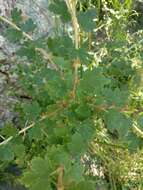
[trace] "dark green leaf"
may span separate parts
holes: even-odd
[[[81,164],[77,162],[78,163],[74,163],[71,167],[70,166],[66,172],[65,170],[65,178],[64,176],[65,180],[65,183],[68,183],[66,182],[71,183],[73,182],[78,183],[84,179],[83,177],[84,169],[82,164],[81,166]]]
[[[68,11],[68,9],[66,5],[65,1],[61,0],[63,1],[59,0],[56,0],[49,5],[49,10],[55,14],[60,16],[61,20],[64,22],[69,22],[70,20],[70,15]]]
[[[33,21],[31,18],[29,19],[23,24],[21,28],[22,28],[23,31],[28,32],[33,32],[36,27],[36,23],[35,25]]]
[[[81,104],[75,111],[78,118],[81,119],[85,119],[90,117],[91,115],[91,111],[90,107],[86,104]]]
[[[109,84],[110,82],[110,80],[104,76],[104,75],[101,69],[97,68],[94,68],[92,71],[88,70],[83,73],[83,80],[82,78],[79,85],[79,89],[80,95],[84,93],[91,95],[100,95],[101,97],[101,94],[104,88],[104,86]]]
[[[51,189],[49,181],[49,174],[50,170],[49,169],[49,165],[48,161],[39,157],[36,157],[36,158],[32,160],[31,171],[29,171],[25,172],[23,178],[22,177],[22,181],[26,186],[27,187],[31,189],[29,190],[40,190],[38,189],[45,190],[49,190]]]
[[[6,145],[5,146],[1,146],[0,149],[0,160],[3,161],[12,161],[14,158],[14,154],[10,146]]]
[[[128,103],[128,101],[129,91],[127,90],[122,90],[118,88],[117,88],[113,90],[109,88],[108,89],[106,88],[103,93],[104,93],[105,99],[106,100],[108,104],[113,105],[115,105],[119,107],[122,106],[126,106],[124,105]]]
[[[19,133],[18,132],[17,128],[12,125],[11,123],[7,123],[3,129],[2,127],[1,134],[7,137],[12,136],[14,136]]]
[[[19,26],[22,21],[22,11],[17,8],[14,8],[11,12],[12,21],[17,25]]]
[[[78,154],[79,155],[83,153],[87,150],[87,145],[84,140],[84,139],[81,135],[80,133],[75,133],[72,137],[71,141],[68,146],[72,154]]]
[[[130,128],[132,127],[132,123],[131,119],[126,116],[123,114],[119,112],[114,109],[110,110],[105,114],[106,121],[107,123],[107,128],[112,132],[117,131],[119,135],[121,138],[126,136],[129,132]]]
[[[85,12],[80,12],[78,16],[78,20],[81,27],[81,28],[87,32],[89,32],[93,30],[94,28],[95,30],[95,23],[94,19],[96,18],[97,12],[96,14],[96,9],[89,9]]]
[[[5,33],[5,35],[9,41],[14,42],[18,42],[22,39],[23,35],[22,32],[12,28],[8,28]]]
[[[26,118],[32,120],[30,119],[35,119],[39,116],[40,116],[41,109],[38,103],[37,102],[32,102],[30,105],[30,103],[28,104],[24,104],[23,106],[23,110],[26,117]]]

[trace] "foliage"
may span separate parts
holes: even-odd
[[[128,20],[131,13],[130,8],[131,1],[126,1],[123,5],[116,1],[111,1],[112,3],[107,10],[108,14],[105,20],[103,19],[100,23],[96,8],[91,4],[87,6],[87,9],[83,9],[84,1],[56,0],[50,4],[49,8],[64,24],[65,30],[64,34],[35,40],[30,36],[36,27],[31,19],[23,20],[20,10],[14,9],[11,14],[11,21],[1,17],[1,20],[8,23],[5,35],[9,40],[18,44],[19,48],[16,54],[16,58],[21,60],[22,64],[19,64],[13,72],[17,74],[20,91],[17,92],[22,94],[29,99],[20,101],[15,109],[19,114],[19,122],[17,127],[11,123],[7,123],[5,127],[1,129],[0,157],[1,163],[0,168],[3,172],[9,164],[14,163],[21,168],[23,173],[20,180],[25,186],[31,190],[65,190],[96,189],[101,182],[105,189],[124,189],[143,188],[142,179],[143,175],[142,154],[142,140],[143,136],[142,127],[142,106],[143,101],[142,84],[142,42],[140,35],[127,32],[128,28]],[[123,7],[127,5],[128,11],[127,13],[123,11]],[[68,31],[70,25],[73,31]],[[101,170],[101,174],[95,175]],[[104,40],[101,39],[103,34]]]

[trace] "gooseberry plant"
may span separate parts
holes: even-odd
[[[64,29],[62,33],[37,39],[33,39],[31,35],[36,26],[31,19],[23,20],[21,11],[16,8],[12,11],[11,20],[1,16],[0,18],[7,26],[6,30],[4,34],[10,42],[16,43],[19,47],[14,58],[20,62],[14,71],[17,74],[19,90],[15,93],[19,93],[24,97],[28,97],[17,105],[15,109],[19,114],[19,120],[16,127],[9,123],[1,130],[0,155],[1,165],[1,170],[11,163],[16,163],[22,170],[22,176],[19,180],[30,190],[91,190],[95,190],[97,183],[94,173],[87,169],[86,161],[89,155],[93,159],[97,154],[104,163],[105,160],[104,147],[110,147],[109,151],[116,155],[120,149],[123,151],[135,151],[141,147],[143,134],[141,128],[143,124],[142,105],[142,87],[141,83],[142,57],[141,53],[142,49],[142,40],[136,43],[136,38],[128,33],[125,27],[124,19],[120,19],[113,11],[109,11],[110,16],[113,12],[112,20],[109,24],[109,28],[113,26],[110,35],[108,32],[107,25],[104,20],[102,26],[96,17],[97,9],[93,6],[82,10],[82,1],[72,0],[54,0],[49,6],[49,10],[59,19]],[[111,183],[110,189],[118,189],[117,185],[106,170],[103,169],[103,176],[108,178]],[[105,39],[100,41],[96,37],[97,31],[102,33],[102,29],[106,31],[103,34]],[[116,25],[117,21],[121,28],[117,31]]]

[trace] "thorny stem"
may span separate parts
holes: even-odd
[[[78,49],[79,49],[79,43],[80,35],[79,26],[76,14],[76,8],[77,0],[65,0],[69,11],[71,15],[72,22],[74,34],[74,38],[75,48]],[[78,57],[74,60],[73,66],[74,70],[74,75],[73,86],[72,95],[74,99],[75,97],[75,95],[78,82],[78,69],[80,66],[80,61]]]

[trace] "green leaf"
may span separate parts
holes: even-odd
[[[84,168],[83,165],[77,162],[75,163],[70,167],[69,167],[67,171],[65,171],[64,179],[65,183],[69,183],[69,184],[74,182],[77,183],[78,183],[84,179],[83,176],[84,172]]]
[[[10,27],[6,30],[5,35],[9,41],[14,42],[18,42],[22,39],[23,35],[22,32],[17,30]]]
[[[50,50],[51,51],[52,51],[55,56],[64,57],[67,59],[67,58],[71,58],[72,57],[73,59],[73,53],[75,57],[75,55],[76,49],[75,51],[74,45],[72,40],[69,36],[65,35],[61,36],[63,37],[55,37],[54,39],[52,38],[48,38],[48,47]]]
[[[22,21],[22,11],[17,8],[14,8],[11,12],[12,21],[17,25],[19,26]]]
[[[86,104],[80,104],[80,105],[75,111],[76,114],[79,119],[83,120],[90,117],[91,115],[91,111],[90,107]]]
[[[80,156],[82,154],[86,151],[87,147],[87,145],[84,140],[80,133],[75,133],[72,137],[71,141],[68,146],[70,151],[71,151],[72,154],[75,154]]]
[[[3,161],[12,161],[14,158],[14,154],[10,146],[6,145],[2,146],[0,148],[0,160]]]
[[[33,20],[31,18],[29,19],[23,24],[21,28],[23,30],[21,31],[28,32],[33,32],[35,30],[36,26],[36,24],[34,24]]]
[[[132,130],[131,133],[130,131],[126,138],[128,142],[128,147],[129,151],[133,153],[135,151],[139,148],[141,148],[143,146],[143,142],[141,137],[140,139]]]
[[[18,55],[22,57],[25,56],[26,57],[31,61],[35,61],[36,59],[36,55],[35,46],[32,42],[28,41],[24,42],[24,43],[20,49],[16,52],[17,54]]]
[[[55,56],[54,58],[53,56],[53,59],[54,63],[58,65],[58,67],[59,67],[63,70],[71,69],[72,67],[71,62],[65,59],[64,58],[64,57]]]
[[[46,179],[44,179],[37,177],[36,173],[33,173],[27,172],[25,173],[24,174],[24,175],[22,179],[22,184],[23,182],[25,186],[31,190],[40,190],[38,189],[43,190],[51,190],[51,188],[48,180]]]
[[[98,68],[94,68],[92,71],[88,70],[83,73],[83,79],[81,79],[78,90],[79,91],[79,95],[83,95],[85,93],[91,95],[100,95],[101,97],[101,94],[104,88],[104,86],[109,84],[110,82],[110,80],[104,76],[103,71],[102,73],[102,69]]]
[[[50,174],[49,173],[49,167],[48,169],[49,163],[47,162],[48,161],[40,157],[37,157],[33,159],[31,163],[31,167],[32,171],[36,173],[37,175],[42,177],[42,176]]]
[[[25,146],[22,144],[15,144],[12,146],[13,150],[13,151],[16,157],[21,158],[23,159],[25,155]]]
[[[28,131],[28,135],[30,140],[33,141],[31,140],[36,140],[37,141],[43,139],[43,134],[41,128],[41,126],[37,124],[36,124],[33,128]]]
[[[132,123],[131,119],[126,116],[123,114],[119,112],[114,109],[109,110],[106,114],[105,112],[105,119],[107,120],[105,120],[107,123],[107,127],[109,130],[109,131],[113,132],[117,131],[119,135],[119,137],[123,138],[126,137],[129,132],[130,128],[132,127]]]
[[[38,157],[37,157],[33,159],[31,163],[31,171],[29,171],[25,172],[22,178],[22,184],[23,182],[26,186],[27,187],[31,190],[40,190],[38,189],[45,190],[49,190],[51,189],[49,181],[49,172],[50,174],[49,166],[49,162],[46,160],[42,158]]]
[[[118,88],[117,88],[113,90],[109,88],[108,89],[106,88],[103,92],[103,97],[104,95],[105,99],[109,105],[115,105],[119,107],[126,106],[124,105],[128,103],[129,91],[127,90],[122,90]]]
[[[60,16],[61,20],[64,22],[69,22],[70,20],[70,15],[68,11],[68,9],[66,5],[65,1],[61,0],[56,0],[49,5],[49,10],[55,14]]]
[[[48,70],[47,68],[47,73],[49,74],[47,80],[49,81],[45,84],[45,88],[48,92],[48,93],[52,100],[55,100],[63,98],[66,95],[67,91],[66,81],[62,79],[59,73],[60,72],[50,70],[50,69]]]
[[[91,181],[82,181],[84,182],[80,182],[77,186],[77,190],[95,190],[95,184]]]
[[[88,143],[86,144],[90,143],[90,142],[93,138],[96,132],[95,128],[94,127],[94,123],[90,120],[88,119],[86,120],[80,124],[78,131],[81,135],[85,143]]]
[[[97,9],[92,8],[94,9],[89,9],[85,12],[81,12],[78,14],[78,18],[79,24],[84,31],[89,32],[93,30],[93,28],[94,30],[96,25],[95,24],[94,18],[95,19],[97,15],[96,10]]]
[[[79,59],[80,59],[82,64],[89,65],[91,62],[92,54],[91,56],[88,52],[88,47],[89,49],[88,45],[87,48],[85,45],[85,48],[83,44],[79,49],[74,52],[76,53],[73,52],[72,54],[73,58],[79,57]]]
[[[23,110],[26,117],[26,118],[31,120],[35,119],[40,116],[41,110],[40,106],[39,105],[36,101],[34,103],[34,101],[31,103],[23,104]]]
[[[30,190],[40,190],[38,189],[43,190],[52,190],[51,185],[49,183],[47,179],[43,179],[39,180],[39,178],[33,185]]]
[[[69,190],[96,190],[94,182],[87,180],[88,181],[83,181],[75,185],[75,183],[73,187],[71,186],[73,185],[71,185]]]
[[[143,129],[143,114],[140,114],[137,118],[137,122],[140,128]]]
[[[2,135],[7,137],[12,136],[14,136],[18,134],[18,132],[17,128],[12,125],[11,123],[7,123],[4,127],[4,128],[1,129],[1,133]]]
[[[69,155],[64,147],[65,146],[60,145],[59,146],[55,147],[57,146],[53,146],[48,149],[48,151],[47,155],[46,155],[49,160],[50,158],[52,165],[53,163],[53,166],[57,167],[61,165],[64,166],[65,169],[68,169],[69,168],[71,164],[71,160],[70,155]]]

